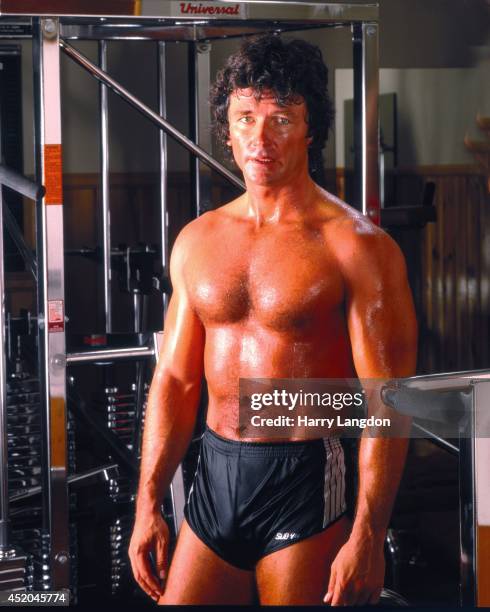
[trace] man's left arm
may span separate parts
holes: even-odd
[[[370,224],[363,224],[354,232],[350,232],[342,243],[339,259],[345,283],[346,297],[346,315],[355,369],[359,379],[386,379],[413,375],[415,371],[417,346],[417,326],[412,296],[408,283],[405,262],[399,247],[386,233]],[[356,512],[351,535],[338,554],[332,566],[326,601],[332,605],[360,605],[377,602],[383,585],[385,567],[384,556],[384,540],[405,461],[411,420],[383,406],[384,415],[391,419],[391,428],[404,438],[362,436],[359,448],[359,482]]]

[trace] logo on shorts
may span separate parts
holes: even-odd
[[[277,532],[275,536],[276,541],[277,540],[291,540],[297,538],[299,534],[298,534],[294,532]]]

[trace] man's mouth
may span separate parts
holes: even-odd
[[[273,158],[267,157],[253,157],[255,158],[250,158],[250,161],[261,164],[269,164],[274,162],[275,161]]]

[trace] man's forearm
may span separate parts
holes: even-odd
[[[185,383],[176,379],[166,372],[159,372],[155,376],[151,386],[145,418],[139,484],[137,502],[137,514],[158,509],[163,501],[163,497],[170,484],[177,467],[182,460],[190,443],[195,426],[200,394],[201,382]]]
[[[392,510],[405,462],[409,440],[407,434],[407,438],[378,438],[362,437],[359,450],[359,483],[356,513],[352,531],[352,538],[363,538],[368,537],[384,541]],[[409,434],[410,420],[406,419],[402,423]]]

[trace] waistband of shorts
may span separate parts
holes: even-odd
[[[310,452],[324,452],[325,444],[333,446],[341,445],[339,438],[334,438],[316,439],[304,441],[275,442],[253,441],[242,441],[225,438],[221,436],[206,425],[202,438],[205,443],[220,453],[239,456],[286,457],[300,455]]]

